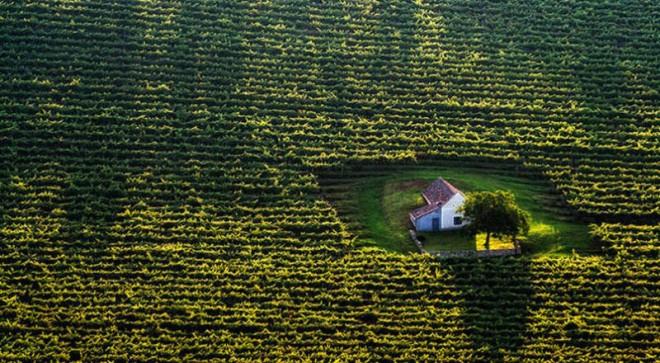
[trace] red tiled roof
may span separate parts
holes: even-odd
[[[452,197],[456,194],[461,192],[459,190],[442,178],[439,178],[426,188],[422,194],[426,200],[428,204],[440,205],[446,203]]]
[[[426,205],[421,207],[413,210],[410,214],[414,220],[433,211],[438,207],[437,205],[429,204]]]
[[[410,214],[413,219],[416,219],[431,212],[444,204],[456,194],[461,192],[457,188],[442,178],[438,178],[422,192],[422,195],[428,203],[427,205],[413,210]]]

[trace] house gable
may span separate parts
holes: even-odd
[[[441,229],[445,229],[460,228],[467,224],[463,219],[463,213],[457,211],[464,204],[465,198],[462,193],[457,193],[448,201],[442,207]],[[456,225],[455,221],[455,217],[460,217],[461,223]]]
[[[465,199],[464,195],[459,190],[442,178],[438,178],[425,189],[422,194],[427,204],[410,212],[409,217],[411,222],[418,231],[433,231],[433,220],[438,218],[438,230],[460,228],[467,224],[462,220],[463,215],[457,211],[463,203]]]
[[[464,195],[461,193],[457,193],[449,199],[446,203],[442,205],[442,208],[447,210],[452,209],[458,209],[463,203],[465,199]]]

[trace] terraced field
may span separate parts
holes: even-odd
[[[660,354],[660,80],[659,3],[651,1],[450,1],[68,1],[45,0],[0,3],[0,361],[289,361],[293,360],[386,361],[657,361]],[[416,253],[403,254],[360,245],[336,209],[321,196],[320,177],[366,174],[402,166],[465,167],[530,173],[548,182],[606,248],[605,254],[437,261]]]

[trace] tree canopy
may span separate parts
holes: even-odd
[[[467,193],[465,201],[461,209],[465,217],[470,223],[466,229],[474,234],[482,232],[486,234],[486,238],[485,245],[486,249],[490,249],[490,239],[491,235],[498,237],[503,236],[510,236],[513,238],[520,234],[526,234],[529,230],[530,215],[516,204],[514,195],[510,192],[500,190],[492,192],[479,192]]]

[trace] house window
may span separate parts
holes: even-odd
[[[463,222],[463,218],[460,216],[455,216],[454,219],[454,225],[461,225]]]

